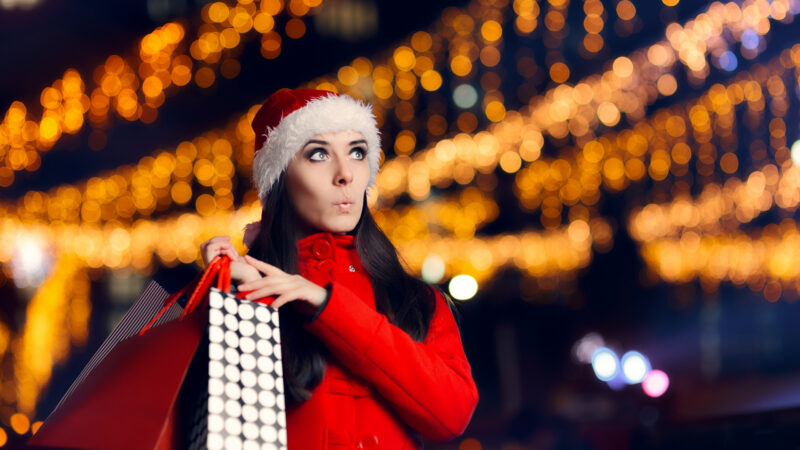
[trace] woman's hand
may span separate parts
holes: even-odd
[[[234,246],[230,243],[230,236],[216,236],[201,244],[201,253],[205,267],[207,266],[212,259],[218,255],[224,254],[230,257],[232,261],[237,261],[240,257]]]
[[[302,309],[313,309],[312,313],[322,306],[328,295],[328,291],[299,275],[286,273],[274,266],[246,255],[243,260],[264,275],[262,278],[242,284],[236,287],[241,291],[254,290],[246,295],[247,300],[252,300],[269,296],[277,296],[270,306],[276,309],[292,301],[300,300],[306,305],[297,305]]]
[[[229,256],[231,260],[230,271],[231,269],[231,279],[243,282],[249,282],[261,278],[260,273],[252,266],[246,263],[243,257],[239,255],[234,246],[231,244],[229,236],[216,236],[201,244],[201,252],[205,267],[215,256],[223,254]]]

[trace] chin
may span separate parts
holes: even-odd
[[[323,224],[322,230],[323,229],[332,233],[346,233],[350,232],[354,229],[358,222],[357,218],[354,220],[350,218],[346,218],[346,220],[340,219],[336,220]]]

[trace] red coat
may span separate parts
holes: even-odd
[[[405,449],[422,447],[419,435],[432,440],[449,440],[463,433],[476,407],[478,395],[453,316],[441,295],[437,291],[435,310],[426,339],[422,342],[415,342],[402,330],[389,322],[386,316],[376,311],[370,280],[358,257],[353,236],[325,232],[313,234],[298,242],[299,272],[320,287],[331,283],[331,297],[319,316],[306,327],[325,344],[334,357],[327,364],[323,380],[312,392],[311,398],[298,406],[290,408],[287,415],[288,443],[290,449],[345,449],[356,448]]]

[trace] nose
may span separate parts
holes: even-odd
[[[351,183],[353,179],[353,172],[349,166],[348,161],[344,158],[338,158],[336,165],[336,170],[334,178],[335,185],[346,185]]]

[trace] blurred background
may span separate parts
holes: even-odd
[[[384,160],[369,207],[414,274],[441,286],[457,299],[464,343],[480,393],[480,403],[466,434],[450,443],[426,443],[431,449],[587,449],[798,448],[800,415],[800,233],[796,216],[800,197],[800,33],[798,0],[695,1],[685,0],[488,0],[379,2],[372,0],[143,0],[139,2],[0,0],[0,358],[0,446],[14,447],[32,435],[148,281],[154,277],[174,290],[199,270],[199,244],[214,235],[229,234],[241,249],[242,228],[261,214],[250,180],[254,136],[249,124],[259,105],[278,87],[312,87],[343,92],[373,103],[381,129]]]

